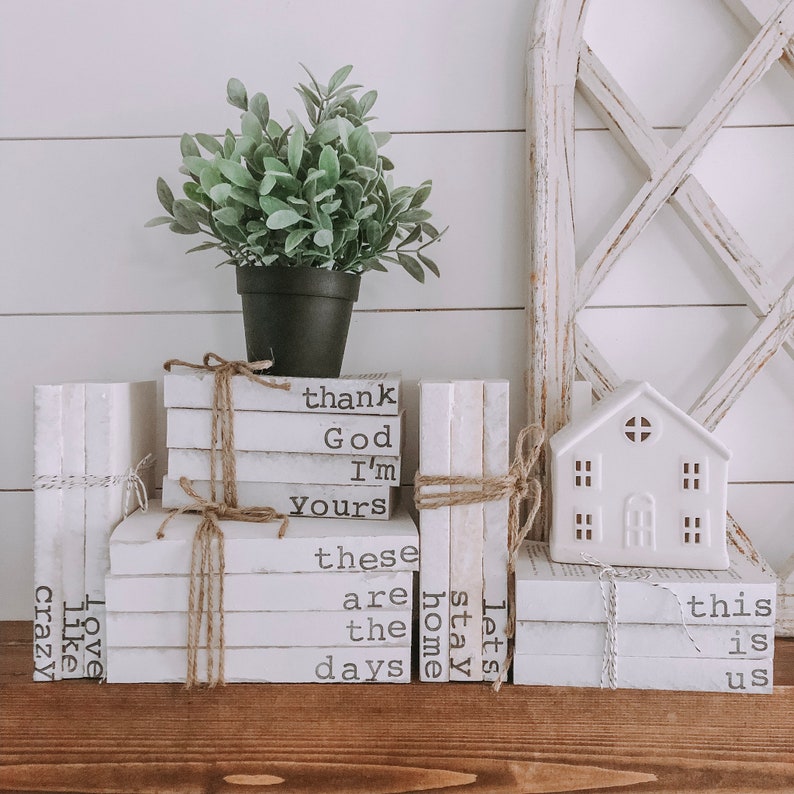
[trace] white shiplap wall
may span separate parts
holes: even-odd
[[[310,0],[142,0],[129,4],[87,0],[17,0],[0,5],[0,269],[0,353],[3,357],[0,474],[0,620],[30,617],[32,384],[67,380],[160,378],[160,363],[171,356],[196,360],[207,350],[243,357],[242,329],[232,274],[205,254],[183,256],[192,239],[142,227],[159,210],[153,187],[158,174],[178,184],[178,139],[183,131],[219,133],[237,125],[237,111],[224,103],[226,79],[233,75],[269,95],[275,116],[300,103],[290,88],[301,78],[300,60],[324,77],[346,62],[355,64],[353,78],[381,94],[376,109],[382,128],[396,133],[387,150],[405,184],[433,177],[435,188],[429,206],[450,231],[436,251],[443,277],[422,287],[401,272],[367,277],[353,318],[345,371],[402,370],[409,388],[409,475],[416,458],[416,380],[420,377],[510,377],[513,388],[513,432],[523,423],[524,145],[524,53],[533,3],[526,0],[344,0],[321,4]],[[580,321],[623,377],[647,377],[685,408],[753,322],[741,296],[672,214],[663,211],[596,294]],[[672,138],[736,59],[747,37],[718,0],[592,0],[586,38],[655,124]],[[777,69],[739,107],[699,164],[698,175],[781,283],[791,278],[794,246],[794,81]],[[781,354],[727,417],[719,435],[735,451],[730,508],[775,565],[792,552],[794,365]],[[582,102],[577,123],[577,238],[582,254],[621,209],[641,179]]]

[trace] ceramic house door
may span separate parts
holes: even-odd
[[[652,495],[647,493],[636,493],[629,495],[626,499],[624,507],[624,544],[627,548],[636,546],[655,549],[655,501]]]

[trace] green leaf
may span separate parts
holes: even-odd
[[[374,248],[378,246],[381,242],[382,238],[381,225],[376,221],[370,219],[365,226],[365,234],[368,244]]]
[[[248,106],[247,93],[244,85],[239,79],[231,78],[227,84],[227,101],[232,105],[244,111],[248,111]]]
[[[421,226],[416,225],[406,238],[400,241],[396,246],[398,249],[408,245],[414,242],[418,239],[422,232]]]
[[[382,131],[380,132],[374,132],[373,137],[379,149],[390,141],[392,136],[390,132]]]
[[[321,204],[320,207],[322,211],[329,215],[331,215],[338,210],[342,203],[341,199],[337,199],[333,201]]]
[[[199,185],[194,182],[187,182],[183,187],[184,192],[188,199],[190,199],[198,204],[204,203],[206,195]]]
[[[257,193],[253,191],[245,189],[235,185],[231,189],[230,196],[245,205],[259,211],[260,206]]]
[[[290,232],[287,236],[284,246],[285,253],[289,253],[296,249],[305,238],[312,234],[312,229],[297,229]]]
[[[371,90],[362,95],[358,102],[360,116],[363,118],[371,109],[377,99],[377,91]]]
[[[191,155],[183,157],[183,163],[190,173],[196,176],[200,176],[202,170],[210,164],[208,160],[206,160],[199,156],[189,156]]]
[[[190,253],[202,251],[217,248],[220,246],[216,243],[212,242],[205,242],[197,246],[188,249],[185,253]]]
[[[210,167],[204,168],[199,176],[201,186],[205,193],[206,193],[212,197],[212,189],[219,184],[223,184],[223,180],[218,170],[210,163]]]
[[[147,221],[144,225],[144,227],[153,227],[165,224],[171,223],[173,220],[173,218],[169,216],[159,216]]]
[[[421,262],[437,277],[440,277],[440,273],[438,268],[435,262],[429,258],[422,254],[417,252],[416,255]]]
[[[330,246],[333,242],[334,236],[332,231],[325,229],[321,229],[314,234],[313,241],[320,248]]]
[[[254,139],[246,135],[244,135],[236,140],[233,155],[233,159],[236,161],[243,157],[247,159],[251,159],[256,149],[257,145]]]
[[[369,218],[377,212],[378,208],[377,204],[368,204],[360,209],[355,213],[354,217],[356,221],[360,221]]]
[[[221,205],[225,205],[231,194],[232,186],[225,182],[221,182],[211,188],[209,193],[210,197],[215,204]]]
[[[238,163],[228,160],[218,160],[218,166],[222,174],[234,184],[240,187],[256,190],[258,186],[255,180],[244,166]]]
[[[421,209],[408,209],[400,214],[398,218],[400,223],[416,223],[427,220],[432,216],[429,211]]]
[[[311,104],[317,108],[321,107],[322,103],[320,99],[314,91],[303,83],[298,83],[299,87],[296,89],[300,95],[308,99]]]
[[[394,169],[394,165],[391,160],[384,156],[379,154],[379,160],[381,167],[383,171],[390,171]]]
[[[221,153],[223,150],[223,146],[217,139],[210,135],[203,133],[196,133],[195,137],[199,144],[212,154]]]
[[[346,65],[334,72],[328,83],[328,93],[332,94],[342,85],[349,75],[353,68],[353,65]]]
[[[413,197],[409,206],[412,208],[420,207],[430,195],[432,187],[432,181],[428,180],[420,185]]]
[[[289,168],[293,175],[297,175],[299,169],[301,164],[303,154],[305,139],[305,132],[302,126],[295,128],[290,138],[288,146],[288,158]]]
[[[340,175],[340,166],[337,154],[333,147],[325,145],[319,157],[318,164],[320,169],[325,171],[326,175],[323,181],[324,185],[329,187],[334,185],[339,181]]]
[[[421,283],[424,283],[425,277],[424,270],[416,259],[403,253],[398,253],[399,264],[414,278]]]
[[[351,132],[348,139],[348,148],[350,152],[360,164],[368,167],[375,168],[377,161],[377,146],[374,137],[368,128],[364,126],[360,126]]]
[[[193,202],[186,199],[181,199],[174,202],[173,208],[174,212],[174,217],[179,225],[192,233],[200,231],[200,227],[193,207]],[[195,208],[199,209],[198,204]]]
[[[309,138],[310,142],[322,145],[329,143],[339,137],[339,126],[336,119],[327,119],[318,125]]]
[[[290,211],[294,211],[287,203],[273,196],[265,195],[267,196],[260,196],[259,203],[262,210],[266,215],[270,215],[276,212],[284,210]]]
[[[180,149],[183,157],[192,156],[200,156],[200,151],[194,139],[188,134],[186,133],[182,135],[180,142]]]
[[[270,116],[269,101],[265,94],[258,92],[250,99],[249,106],[249,110],[255,114],[263,130],[266,129]]]
[[[347,210],[352,214],[358,211],[361,205],[364,193],[363,187],[357,182],[352,180],[340,180],[337,186],[342,187],[344,203]]]
[[[282,162],[276,158],[270,157],[265,157],[263,160],[263,164],[267,172],[272,172],[276,174],[280,173],[289,174],[289,168]]]
[[[273,139],[278,139],[282,135],[284,131],[282,127],[272,118],[267,121],[266,130],[269,136]]]
[[[274,188],[277,183],[275,177],[266,174],[263,179],[259,186],[259,192],[260,196],[268,195],[273,188]]]
[[[355,173],[359,176],[370,182],[376,179],[378,175],[376,170],[366,166],[360,165],[355,168]]]
[[[284,210],[279,210],[275,212],[268,217],[267,224],[268,228],[273,229],[282,229],[293,225],[301,220],[301,216],[293,209],[288,209]]]
[[[236,143],[236,139],[232,131],[227,129],[223,141],[223,154],[225,158],[230,159],[235,151]]]
[[[219,232],[225,239],[233,243],[246,244],[247,240],[246,236],[240,228],[236,226],[231,226],[218,222],[216,225]]]
[[[171,231],[181,234],[193,234],[197,233],[198,229],[186,228],[182,226],[177,222],[172,222],[169,227]]]
[[[358,164],[353,156],[345,152],[341,154],[339,158],[340,162],[340,168],[343,173],[354,172]]]
[[[256,114],[249,110],[242,115],[241,122],[241,128],[243,135],[253,139],[257,146],[262,142],[263,130],[261,122]]]
[[[315,196],[314,199],[315,202],[320,202],[327,198],[334,196],[335,192],[335,188],[328,188]]]
[[[174,197],[172,192],[165,180],[160,177],[158,177],[156,185],[157,196],[162,206],[168,213],[173,214],[173,209]]]
[[[236,207],[224,207],[214,211],[212,214],[216,221],[229,226],[238,226],[241,220],[242,214]]]

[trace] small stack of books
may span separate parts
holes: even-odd
[[[213,573],[203,579],[204,588],[224,588],[223,613],[214,601],[223,630],[225,680],[275,682],[406,682],[410,680],[412,572],[418,568],[418,532],[408,513],[395,504],[400,474],[403,417],[399,375],[377,375],[335,379],[267,378],[290,389],[272,389],[237,374],[232,379],[234,443],[239,508],[267,506],[290,518],[285,537],[277,537],[282,522],[256,523],[222,519],[224,576]],[[187,476],[199,497],[211,497],[210,460],[214,374],[191,370],[165,375],[164,394],[167,413],[168,474],[163,481],[163,505],[123,522],[111,539],[111,574],[107,577],[110,651],[109,682],[191,681],[187,673],[189,614],[193,538],[202,518],[191,512],[172,516],[160,540],[156,536],[170,509],[198,505],[178,481]],[[221,650],[218,633],[207,630],[215,615],[201,615],[202,633],[198,641],[198,680],[207,680]],[[218,450],[216,476],[221,476],[221,454]],[[222,485],[217,484],[216,500],[223,500]],[[208,598],[203,609],[214,610]]]
[[[225,681],[230,682],[377,682],[402,683],[410,681],[412,572],[418,568],[418,533],[410,516],[399,506],[391,520],[291,518],[285,537],[278,538],[280,522],[258,523],[222,520],[225,560],[224,593]],[[187,666],[188,605],[193,538],[200,518],[187,512],[170,519],[160,540],[156,532],[169,513],[155,503],[147,513],[137,512],[120,524],[110,542],[111,573],[106,579],[109,655],[108,682],[185,682]],[[199,680],[207,678],[207,649],[202,647],[198,656]],[[205,621],[200,646],[207,644]]]
[[[151,458],[155,443],[156,383],[151,381],[128,383],[75,383],[34,386],[34,681],[52,681],[64,678],[104,678],[107,667],[104,581],[108,568],[108,543],[110,534],[128,510],[136,509],[137,501],[128,499],[142,486],[152,488]]]
[[[552,562],[546,543],[527,541],[521,549],[516,572],[517,629],[515,643],[514,682],[518,684],[595,687],[608,685],[607,667],[612,664],[617,688],[772,693],[776,578],[732,547],[729,570],[699,570],[671,568],[648,568],[641,575],[624,568],[615,568],[619,575],[610,582],[604,570],[596,566]],[[616,639],[610,650],[607,646],[609,593],[603,589],[615,586],[613,625]]]
[[[241,506],[266,505],[294,517],[389,519],[399,492],[403,422],[400,376],[389,373],[333,379],[272,377],[267,380],[291,386],[286,390],[268,388],[237,374],[232,380],[238,500]],[[214,390],[213,374],[203,371],[185,370],[164,375],[164,400],[167,411],[168,472],[163,482],[163,506],[174,509],[193,502],[178,484],[182,475],[193,481],[193,489],[205,499],[210,495],[211,408]],[[221,471],[220,456],[217,452],[217,472]]]
[[[420,510],[421,546],[419,660],[420,679],[424,681],[495,681],[504,668],[507,650],[507,538],[508,499]],[[420,382],[420,453],[419,470],[423,478],[463,476],[472,482],[455,487],[454,491],[479,490],[478,480],[507,475],[509,464],[509,382],[505,380],[465,380]],[[421,488],[423,494],[450,492],[444,484],[427,484]]]

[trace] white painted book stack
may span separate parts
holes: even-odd
[[[403,419],[400,376],[396,374],[375,374],[334,379],[272,377],[267,380],[290,386],[288,390],[268,388],[241,375],[233,375],[234,430],[238,501],[241,507],[267,505],[289,516],[326,518],[389,519],[396,502],[400,477]],[[179,485],[180,476],[189,478],[198,494],[207,499],[210,494],[211,409],[214,391],[214,374],[201,371],[171,371],[164,376],[164,398],[167,416],[168,472],[163,482],[163,505],[173,509],[193,502]],[[216,453],[217,471],[220,477],[220,453]],[[218,485],[218,499],[224,495]]]
[[[641,576],[625,568],[615,568],[615,644],[607,648],[608,591],[612,584],[598,566],[552,562],[547,543],[527,541],[521,549],[516,571],[517,628],[515,642],[514,679],[515,684],[598,687],[610,685],[608,671],[611,661],[616,688],[711,691],[765,694],[772,692],[776,580],[733,547],[730,551],[730,567],[726,570],[702,570],[671,568],[646,568]]]
[[[508,499],[420,510],[421,537],[419,667],[422,681],[495,681],[504,667],[507,650],[507,533]],[[464,476],[475,481],[507,474],[509,463],[509,382],[505,380],[463,380],[420,382],[420,474],[424,476]],[[449,492],[449,485],[426,485],[425,494]],[[454,486],[456,491],[479,486]]]
[[[224,598],[225,681],[230,682],[272,682],[401,683],[410,681],[412,584],[419,557],[417,528],[405,509],[398,507],[391,520],[291,518],[284,538],[278,538],[280,522],[262,523],[223,520],[225,565]],[[106,581],[108,612],[109,682],[185,682],[187,666],[188,601],[193,537],[201,517],[187,512],[176,516],[166,525],[163,539],[157,539],[157,531],[170,512],[155,503],[146,514],[137,511],[119,526],[110,541],[111,571]],[[199,652],[199,681],[207,680],[207,644],[205,615]]]
[[[104,678],[107,658],[104,582],[109,566],[109,536],[127,510],[135,508],[133,473],[137,467],[141,483],[151,491],[153,480],[150,466],[138,466],[154,450],[156,387],[154,381],[127,383],[76,383],[36,386],[34,390],[34,681],[51,681],[66,678]]]

